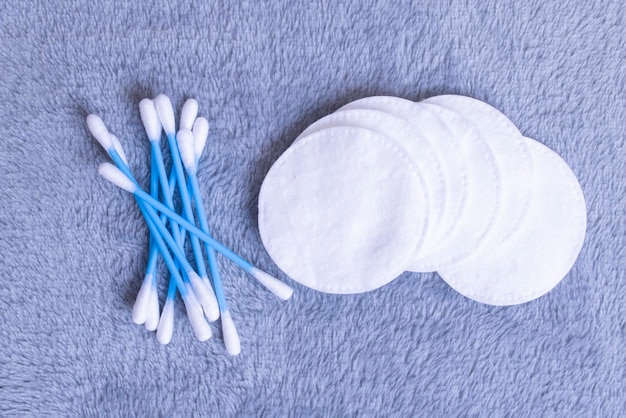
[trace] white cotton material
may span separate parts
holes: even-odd
[[[520,227],[529,209],[532,197],[533,179],[534,172],[532,159],[526,147],[524,138],[512,122],[502,113],[486,103],[466,96],[448,95],[430,97],[422,103],[430,103],[445,107],[456,112],[477,129],[492,151],[497,163],[500,175],[501,189],[501,208],[493,226],[489,231],[483,245],[487,245],[491,242],[497,243],[504,240]]]
[[[186,309],[188,317],[196,338],[200,341],[205,341],[211,338],[212,334],[211,328],[206,321],[201,307],[193,292],[188,292],[186,296],[183,299]]]
[[[194,138],[193,134],[190,130],[186,129],[182,129],[178,131],[176,138],[179,150],[183,164],[186,170],[191,174],[196,174],[196,160],[194,152]]]
[[[428,253],[421,251],[439,246],[448,236],[465,208],[467,201],[467,181],[468,163],[464,154],[461,150],[462,146],[461,141],[452,134],[443,121],[435,114],[422,106],[417,106],[414,102],[397,97],[385,96],[373,96],[354,101],[342,107],[340,111],[350,109],[369,109],[381,111],[402,118],[412,126],[415,133],[429,142],[442,168],[445,193],[445,199],[444,210],[441,216],[438,227],[429,228],[428,234],[422,246],[411,263],[410,270],[425,272],[434,271],[435,267],[431,261]]]
[[[154,331],[157,329],[159,322],[160,312],[159,308],[158,291],[156,287],[152,286],[149,299],[148,306],[148,315],[145,324],[145,328],[149,331]]]
[[[193,126],[194,144],[194,154],[197,161],[201,156],[205,147],[208,138],[209,128],[209,124],[207,119],[203,117],[198,117],[195,122]]]
[[[534,163],[534,193],[529,211],[520,228],[502,242],[486,247],[459,263],[441,270],[439,274],[450,286],[468,298],[490,305],[512,305],[527,302],[546,294],[562,280],[572,267],[582,247],[586,229],[586,209],[583,193],[573,172],[559,156],[547,147],[526,137],[525,144],[530,152]]]
[[[388,283],[405,271],[411,258],[423,240],[427,226],[428,197],[423,179],[410,157],[392,141],[372,131],[354,127],[335,127],[316,132],[296,142],[274,163],[263,182],[259,197],[259,229],[262,240],[270,256],[285,273],[303,285],[323,292],[343,294],[360,293],[376,289]]]
[[[429,216],[428,229],[425,240],[426,244],[432,239],[436,232],[445,209],[446,197],[445,183],[442,166],[430,142],[422,136],[406,121],[389,113],[370,109],[342,109],[321,119],[312,124],[298,137],[296,141],[314,132],[332,127],[351,126],[364,128],[378,133],[393,141],[402,148],[414,162],[422,175],[425,183],[428,196],[429,207],[424,209]]]
[[[114,148],[117,152],[124,163],[128,166],[128,161],[124,150],[118,138],[114,134],[110,134],[112,144],[113,143]]]
[[[467,173],[465,179],[465,185],[467,192],[463,210],[448,231],[437,245],[426,247],[419,253],[409,267],[408,271],[435,271],[455,263],[471,254],[483,241],[495,222],[500,206],[501,187],[500,182],[500,173],[493,153],[485,140],[475,128],[456,113],[440,106],[417,103],[415,105],[430,111],[444,123],[450,133],[460,143],[456,153],[461,155],[467,162]]]
[[[151,100],[146,98],[141,100],[139,104],[140,116],[144,126],[147,135],[150,141],[160,141],[162,129],[161,123],[158,116],[155,106],[154,102]]]
[[[198,274],[193,271],[189,271],[187,274],[193,290],[198,301],[202,307],[207,317],[210,321],[214,321],[218,319],[220,314],[217,299],[212,289],[207,286],[206,282],[202,280]]]
[[[181,112],[180,119],[180,123],[179,125],[180,129],[186,129],[191,130],[198,113],[198,103],[195,99],[191,98],[184,103]]]
[[[451,134],[460,142],[460,148],[455,152],[462,155],[468,163],[468,169],[466,179],[467,195],[463,210],[441,242],[430,247],[423,247],[421,252],[417,254],[415,263],[410,265],[408,271],[437,271],[455,263],[471,254],[484,240],[489,230],[494,224],[500,209],[500,199],[501,193],[500,176],[495,158],[487,143],[478,131],[456,113],[446,108],[430,104],[416,103],[415,105],[430,110],[445,123]]]
[[[132,319],[134,323],[140,325],[145,323],[147,319],[148,313],[148,307],[153,278],[152,274],[147,274],[145,277],[141,287],[136,298],[133,308],[132,315]]]
[[[232,356],[236,356],[240,354],[241,350],[240,339],[236,328],[229,311],[222,312],[222,317],[221,321],[222,325],[222,331],[225,344],[228,353]]]
[[[293,293],[293,289],[289,286],[283,282],[263,271],[257,268],[253,268],[250,272],[257,280],[261,284],[267,289],[281,300],[287,300],[291,297]]]
[[[125,174],[112,164],[107,162],[99,164],[98,173],[107,180],[117,186],[131,193],[134,193],[136,189],[136,186]]]
[[[86,119],[88,128],[91,133],[100,145],[107,151],[113,148],[113,144],[111,140],[110,135],[107,128],[102,119],[98,116],[94,114],[89,114]]]
[[[158,325],[157,332],[157,339],[160,344],[166,345],[170,343],[172,338],[174,325],[174,300],[168,298],[163,308]]]
[[[159,94],[153,101],[158,115],[159,120],[163,128],[167,135],[171,135],[175,134],[176,130],[175,123],[175,117],[173,107],[171,101],[169,97],[163,94]]]

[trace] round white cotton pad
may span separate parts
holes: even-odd
[[[456,263],[471,254],[485,238],[486,234],[494,223],[500,206],[500,177],[494,156],[486,142],[478,132],[466,121],[455,112],[439,106],[429,104],[418,103],[414,105],[433,112],[449,128],[451,135],[459,141],[460,147],[456,152],[462,154],[468,164],[466,179],[467,195],[464,209],[456,220],[451,228],[438,245],[429,247],[424,246],[418,254],[419,258],[407,270],[414,271],[434,271]]]
[[[532,157],[527,149],[522,135],[512,122],[503,114],[491,106],[481,101],[466,96],[444,95],[429,98],[423,102],[443,106],[456,112],[478,130],[493,152],[500,174],[501,188],[502,192],[501,201],[501,209],[494,225],[490,230],[485,240],[485,246],[489,242],[500,242],[512,234],[521,224],[528,211],[532,196],[533,174]]]
[[[425,183],[430,203],[428,229],[425,241],[426,246],[432,240],[445,209],[445,187],[442,167],[429,141],[418,135],[409,123],[404,120],[389,113],[368,109],[348,109],[338,111],[323,118],[310,125],[296,140],[297,141],[314,132],[332,127],[351,126],[364,128],[378,133],[392,140],[404,150],[413,161],[422,175]]]
[[[356,109],[370,109],[382,111],[400,117],[410,123],[414,130],[414,135],[419,136],[430,143],[443,170],[445,195],[444,209],[438,227],[428,234],[427,240],[413,259],[410,265],[410,271],[435,271],[435,265],[431,262],[432,252],[423,252],[429,249],[439,248],[441,242],[447,238],[465,208],[467,192],[467,174],[468,166],[464,153],[460,152],[461,142],[452,134],[443,121],[435,114],[422,106],[418,106],[413,102],[402,98],[386,96],[374,96],[357,100],[344,106],[339,110]]]
[[[556,286],[572,267],[582,247],[586,229],[586,209],[582,191],[575,176],[567,165],[556,153],[534,140],[526,139],[526,145],[534,162],[535,179],[533,199],[528,213],[520,228],[502,243],[486,248],[457,264],[441,270],[439,274],[450,286],[468,298],[490,305],[513,305],[530,301],[545,294]]]
[[[422,240],[426,226],[426,212],[429,205],[421,176],[408,155],[392,141],[371,131],[360,128],[338,127],[315,132],[292,145],[273,165],[263,182],[259,198],[259,229],[262,240],[269,254],[278,266],[293,279],[310,288],[328,293],[349,294],[364,292],[375,289],[389,282],[401,274]]]

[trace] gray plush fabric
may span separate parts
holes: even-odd
[[[355,1],[267,1],[181,2],[52,2],[4,1],[0,6],[0,122],[3,130],[0,151],[0,234],[0,416],[626,416],[626,303],[625,262],[626,12],[622,1],[498,1],[492,0],[397,2]],[[353,99],[382,93],[416,100],[443,93],[459,93],[482,99],[502,110],[523,132],[556,150],[578,175],[588,206],[588,232],[584,248],[572,271],[554,291],[532,303],[506,308],[485,306],[460,296],[434,275],[406,274],[379,290],[355,297],[321,294],[294,283],[295,297],[283,304],[228,261],[220,260],[226,289],[242,340],[242,355],[233,359],[226,354],[218,324],[213,325],[214,337],[204,344],[195,341],[179,302],[173,343],[162,348],[153,334],[131,322],[131,311],[147,259],[147,230],[132,198],[96,176],[97,164],[108,159],[86,130],[85,115],[98,112],[123,143],[138,177],[147,184],[149,150],[136,107],[141,98],[169,94],[178,110],[187,96],[199,99],[201,113],[211,121],[211,137],[199,172],[214,235],[259,266],[286,280],[264,251],[257,229],[257,195],[267,169],[307,125]]]

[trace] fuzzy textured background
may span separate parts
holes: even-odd
[[[95,2],[91,1],[37,2],[11,0],[0,4],[0,123],[3,131],[0,152],[0,416],[506,416],[626,416],[626,246],[624,208],[626,204],[626,9],[622,1],[447,1],[393,2],[357,1]],[[159,345],[154,335],[131,323],[131,309],[147,259],[147,230],[133,200],[96,176],[97,163],[108,160],[86,129],[85,115],[97,112],[121,139],[139,178],[147,181],[149,150],[138,115],[138,100],[163,92],[170,95],[179,109],[186,97],[196,97],[211,126],[210,141],[199,171],[214,235],[260,266],[286,280],[264,251],[257,229],[257,197],[263,177],[272,163],[307,125],[351,100],[382,93],[416,100],[443,93],[459,93],[485,100],[505,112],[523,133],[553,148],[568,162],[580,180],[588,206],[588,232],[583,250],[571,273],[553,292],[531,303],[512,307],[490,307],[465,299],[433,275],[407,274],[379,290],[354,297],[323,294],[296,285],[293,299],[282,304],[229,262],[221,263],[226,289],[242,339],[242,355],[233,359],[226,354],[217,324],[210,342],[196,342],[179,303],[174,341],[167,348]]]

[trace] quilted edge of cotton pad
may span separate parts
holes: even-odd
[[[467,106],[471,106],[475,109],[479,109],[492,117],[493,124],[499,126],[500,130],[514,140],[519,138],[519,141],[514,141],[519,152],[516,161],[522,161],[525,173],[518,173],[517,176],[528,177],[534,175],[534,170],[532,157],[522,134],[512,121],[504,114],[494,107],[485,102],[479,100],[468,96],[458,95],[440,95],[431,97],[423,101],[425,103],[430,103],[442,106],[456,112],[476,128],[479,132],[483,131],[474,122],[471,118],[468,118],[464,112]],[[521,209],[515,218],[511,227],[502,234],[494,235],[498,225],[498,219],[495,220],[496,224],[488,233],[483,244],[486,244],[494,240],[497,244],[502,242],[520,228],[531,206],[533,194],[532,180],[525,191],[525,196],[522,202]],[[503,207],[504,211],[499,215],[501,220],[503,216],[510,217],[510,213],[505,212],[506,207]],[[498,161],[498,156],[495,152],[496,162]],[[459,103],[460,107],[454,104]]]
[[[413,161],[425,182],[430,204],[429,213],[429,224],[425,242],[431,239],[439,226],[441,215],[445,209],[446,199],[442,165],[429,140],[417,135],[417,139],[413,137],[415,133],[412,125],[403,118],[379,110],[363,108],[341,109],[318,120],[309,126],[296,138],[295,142],[317,131],[332,127],[345,126],[355,126],[375,132],[396,143]],[[398,128],[396,134],[392,135],[384,131],[385,122]],[[416,158],[413,151],[418,151],[417,147],[407,144],[420,140],[419,149],[420,156]],[[363,120],[381,124],[379,129],[370,128],[368,123]],[[430,166],[425,168],[420,163],[420,158],[426,158]],[[429,178],[436,178],[435,182],[426,180]],[[399,139],[400,135],[408,139]],[[433,204],[434,200],[437,204]]]
[[[557,286],[569,273],[573,267],[582,249],[586,234],[587,212],[586,205],[583,192],[576,176],[566,162],[555,152],[543,144],[531,138],[523,137],[531,147],[537,147],[537,152],[541,152],[548,155],[556,163],[552,170],[561,171],[567,177],[574,196],[571,203],[581,205],[580,209],[582,215],[580,218],[580,239],[572,243],[570,256],[564,264],[563,272],[558,279],[550,282],[546,285],[535,289],[520,295],[499,295],[495,297],[481,293],[477,293],[466,287],[451,275],[444,271],[438,272],[441,278],[453,289],[468,298],[484,304],[498,306],[510,306],[529,302],[547,294]],[[515,234],[521,233],[524,230],[520,228]],[[539,181],[539,176],[537,176],[535,181]],[[463,274],[458,272],[453,275]],[[481,274],[479,271],[473,274]],[[514,239],[512,236],[507,239]]]
[[[414,265],[409,265],[409,271],[422,272],[435,271],[447,265],[452,265],[467,257],[485,240],[490,228],[494,225],[497,214],[500,209],[501,187],[499,170],[493,153],[487,143],[479,132],[456,112],[439,105],[419,102],[413,105],[424,107],[437,116],[448,128],[453,136],[456,130],[451,127],[450,122],[454,121],[464,125],[463,132],[471,136],[473,145],[481,148],[482,163],[476,166],[475,162],[468,161],[468,171],[465,176],[465,180],[468,190],[464,211],[460,213],[453,228],[449,229],[446,238],[434,254],[429,254],[427,262],[422,261],[418,268]],[[472,213],[468,212],[472,199],[476,199],[475,195],[470,196],[469,181],[472,166],[477,167],[488,167],[494,180],[493,184],[495,188],[494,192],[495,196],[488,208],[487,216],[481,219],[484,224],[480,229],[471,233],[473,241],[458,249],[454,247],[455,251],[451,252],[449,242],[467,242],[467,230],[463,231],[463,226],[467,221],[466,217]],[[476,222],[472,219],[471,226],[477,226]],[[480,211],[482,215],[485,211]],[[491,163],[486,164],[487,160]]]
[[[379,280],[374,287],[363,290],[354,288],[345,289],[338,289],[324,285],[311,285],[303,282],[286,271],[281,266],[272,256],[271,251],[268,247],[263,229],[265,214],[265,209],[262,204],[265,187],[265,180],[264,180],[259,193],[259,205],[258,210],[260,236],[266,250],[276,265],[285,273],[295,281],[311,289],[328,293],[339,294],[352,294],[363,293],[377,289],[389,283],[398,277],[405,271],[406,265],[414,254],[415,249],[422,245],[425,235],[427,229],[428,217],[426,213],[418,228],[422,232],[415,234],[415,244],[411,250],[407,251],[406,260],[402,265],[396,266],[396,269],[390,269],[390,274],[383,280]],[[421,186],[421,195],[415,200],[427,199],[426,188],[422,177],[419,171],[405,152],[392,141],[379,134],[363,128],[343,127],[335,127],[316,132],[291,145],[275,162],[268,172],[265,178],[267,178],[276,165],[289,156],[297,147],[301,147],[321,136],[323,131],[334,130],[339,130],[360,131],[364,132],[372,138],[382,142],[385,146],[397,153],[401,161],[405,162],[409,170],[410,174]],[[416,187],[413,193],[419,193]]]

